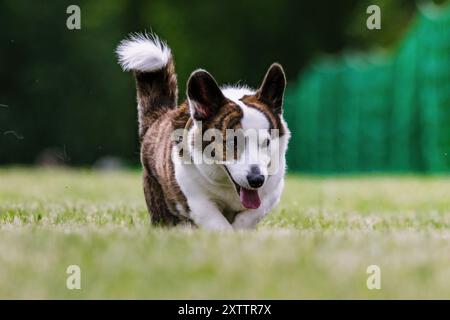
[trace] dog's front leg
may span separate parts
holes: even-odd
[[[254,229],[259,221],[265,216],[265,215],[264,211],[257,209],[256,210],[252,209],[251,210],[247,210],[240,213],[236,215],[235,219],[232,224],[232,227],[237,230],[246,229]]]
[[[188,201],[191,213],[190,216],[196,225],[202,228],[209,230],[231,230],[233,229],[231,225],[217,207],[214,203],[207,199],[197,199],[195,200]]]

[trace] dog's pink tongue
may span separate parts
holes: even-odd
[[[248,209],[256,209],[260,207],[261,201],[257,190],[253,190],[247,189],[241,187],[240,190],[240,200],[244,207]]]

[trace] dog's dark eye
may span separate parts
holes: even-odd
[[[242,132],[240,131],[236,131],[233,136],[228,137],[226,143],[227,143],[227,147],[233,147],[240,146],[240,144],[244,143],[244,138],[245,138]]]

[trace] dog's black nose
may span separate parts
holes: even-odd
[[[258,166],[252,166],[251,168],[251,172],[247,175],[247,179],[250,186],[250,187],[254,188],[258,188],[262,186],[264,182],[265,178],[264,175],[262,175]]]

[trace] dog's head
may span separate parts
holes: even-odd
[[[285,133],[287,129],[282,118],[283,101],[286,79],[282,66],[278,64],[272,64],[268,70],[258,90],[254,91],[244,87],[230,87],[220,88],[212,76],[206,70],[197,70],[190,77],[187,84],[187,93],[191,117],[194,121],[194,142],[194,150],[204,163],[222,167],[228,178],[234,185],[244,208],[255,209],[259,207],[261,203],[258,191],[277,170],[277,166],[280,156],[284,156],[284,148],[280,148],[280,139]]]

